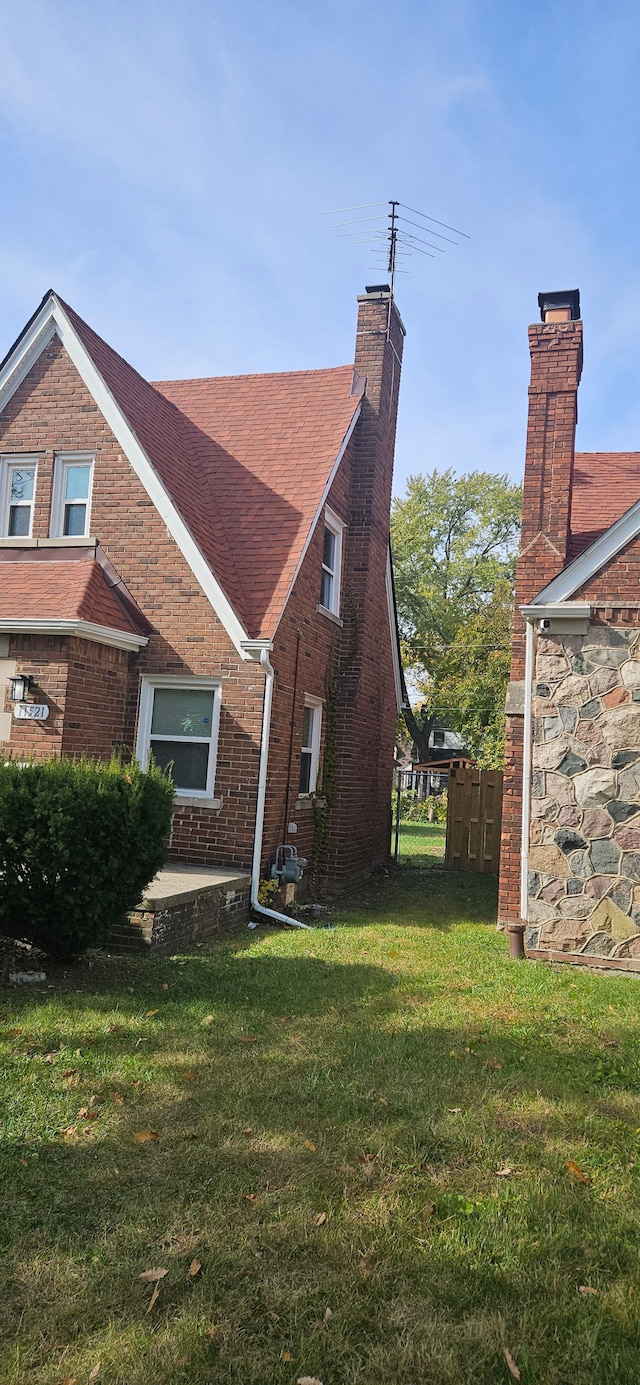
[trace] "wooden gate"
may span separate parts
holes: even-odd
[[[457,768],[452,769],[449,776],[445,863],[445,868],[451,870],[473,871],[497,874],[499,869],[503,777],[501,771]]]

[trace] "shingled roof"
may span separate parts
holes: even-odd
[[[575,559],[640,499],[640,452],[597,453],[576,453],[573,477],[570,524],[571,537],[568,561]]]
[[[123,610],[97,561],[38,561],[29,550],[21,560],[12,561],[7,550],[0,560],[0,621],[79,621],[128,634],[138,633]]]
[[[359,408],[365,382],[351,366],[291,373],[149,383],[93,331],[67,304],[58,301],[148,457],[250,638],[268,638],[273,635],[334,467]]]

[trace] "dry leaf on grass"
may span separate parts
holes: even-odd
[[[596,1288],[586,1285],[578,1286],[578,1291],[581,1295],[586,1296],[596,1296],[600,1292]]]
[[[197,1070],[188,1070],[183,1074],[184,1080],[195,1080],[199,1075]]]
[[[510,1176],[513,1172],[512,1168],[508,1167],[504,1167],[496,1170],[496,1177],[506,1177]]]
[[[316,1152],[316,1146],[311,1140],[307,1139],[304,1142],[304,1146],[308,1151],[312,1152]]]
[[[168,983],[164,982],[162,986],[163,991],[167,991],[169,990],[169,986]]]
[[[61,1385],[77,1385],[77,1377],[64,1376],[61,1381]]]
[[[255,1193],[245,1194],[245,1199],[249,1201],[253,1205],[260,1205],[261,1199]]]
[[[281,1352],[280,1357],[281,1361],[285,1363],[290,1363],[293,1359],[292,1354],[284,1348]]]
[[[333,1316],[333,1313],[330,1307],[326,1307],[324,1315],[324,1321],[327,1322],[331,1320]]]
[[[237,1040],[241,1043],[252,1043],[257,1042],[258,1036],[256,1035],[240,1035]]]
[[[120,1105],[124,1105],[124,1098],[119,1092],[114,1091],[110,1094],[112,1099],[116,1104]]]
[[[28,1167],[28,1161],[25,1157],[20,1157],[20,1162],[24,1167]]]
[[[92,1369],[89,1375],[88,1379],[89,1385],[93,1385],[93,1381],[94,1382],[99,1378],[101,1366],[99,1361]]]
[[[168,1269],[161,1267],[156,1267],[147,1270],[139,1274],[138,1278],[143,1281],[154,1282],[159,1280],[166,1276]]]
[[[72,1136],[77,1134],[77,1125],[70,1125],[61,1129],[61,1133],[66,1134],[64,1135]]]
[[[202,1268],[202,1264],[200,1260],[196,1258],[193,1258],[189,1266],[188,1271],[189,1276],[193,1278],[197,1276]]]
[[[145,1012],[145,1017],[153,1017],[159,1013],[159,1009],[151,1009]]]
[[[513,1379],[519,1381],[521,1377],[520,1371],[510,1351],[505,1347],[503,1347],[503,1353],[510,1373]]]
[[[484,1065],[491,1070],[496,1071],[501,1070],[502,1066],[501,1062],[491,1058],[487,1059]]]
[[[205,1017],[202,1022],[202,1026],[209,1027],[215,1022],[215,1015],[211,1014]]]
[[[62,1073],[62,1079],[65,1080],[70,1078],[76,1075],[77,1070],[72,1068],[73,1069],[69,1069]]]
[[[448,1112],[452,1114],[457,1114],[461,1113],[462,1108],[447,1108]]]
[[[366,1257],[362,1257],[359,1262],[359,1270],[363,1279],[368,1279],[371,1275],[373,1267],[371,1261]]]
[[[430,1204],[426,1204],[423,1208],[420,1215],[423,1222],[426,1223],[430,1221],[433,1215],[434,1211],[434,1205]]]
[[[313,1219],[314,1224],[319,1227],[327,1223],[327,1214],[325,1211],[321,1211],[314,1216]]]
[[[576,1162],[570,1159],[565,1161],[565,1166],[572,1176],[578,1181],[584,1184],[590,1184],[592,1180],[589,1176],[584,1173]]]
[[[147,1308],[146,1313],[149,1314],[152,1310],[159,1297],[160,1292],[160,1288],[159,1283],[156,1283],[150,1300]]]
[[[248,1127],[244,1128],[243,1133],[245,1136],[249,1136],[253,1134],[253,1127]]]
[[[323,1382],[316,1377],[303,1376],[305,1377],[299,1377],[295,1385],[323,1385]]]
[[[157,1141],[159,1138],[159,1133],[151,1130],[147,1130],[143,1131],[139,1131],[134,1133],[133,1137],[135,1142],[139,1144],[144,1144],[144,1143]]]

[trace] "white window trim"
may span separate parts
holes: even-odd
[[[330,529],[335,538],[335,566],[333,572],[332,606],[326,607],[320,603],[317,608],[320,613],[327,613],[339,619],[340,615],[342,576],[343,538],[345,523],[327,506],[324,512],[323,535],[324,540],[324,528]],[[329,571],[322,562],[321,571]]]
[[[12,470],[33,468],[35,473],[34,478],[34,488],[31,506],[29,533],[21,538],[31,538],[32,534],[37,482],[38,456],[33,454],[5,454],[0,459],[0,537],[9,538],[10,476]],[[16,542],[20,541],[20,537],[16,535]]]
[[[50,524],[49,534],[50,538],[63,538],[64,520],[64,477],[67,466],[81,465],[90,467],[90,475],[85,522],[84,537],[90,535],[91,510],[94,473],[95,454],[91,452],[63,452],[55,454]]]
[[[312,727],[312,737],[311,746],[301,746],[301,755],[303,750],[311,750],[311,761],[309,785],[309,790],[305,792],[299,791],[298,799],[308,799],[316,792],[319,769],[320,749],[322,725],[323,700],[305,693],[304,702],[304,708],[311,708],[314,712]]]
[[[176,805],[199,804],[203,806],[220,807],[222,802],[214,797],[214,791],[217,757],[222,686],[219,679],[206,677],[171,675],[157,675],[142,678],[141,682],[136,749],[136,757],[143,771],[148,766],[154,695],[156,688],[193,689],[201,691],[214,690],[212,717],[211,739],[206,788],[201,790],[175,788]],[[169,737],[167,739],[199,740],[203,738]]]

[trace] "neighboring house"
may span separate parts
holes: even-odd
[[[525,474],[522,543],[517,569],[512,671],[508,697],[499,919],[515,928],[524,920],[528,954],[635,970],[640,964],[640,453],[574,454],[578,388],[582,364],[582,331],[578,291],[539,295],[542,323],[528,328],[532,362]]]
[[[107,758],[114,749],[173,766],[177,798],[170,847],[173,858],[213,866],[267,873],[279,845],[288,843],[313,862],[319,887],[330,892],[354,885],[389,854],[394,731],[402,690],[389,553],[389,521],[396,414],[404,329],[386,285],[368,290],[359,302],[355,365],[292,373],[148,383],[51,291],[47,294],[0,367],[0,752],[21,758],[80,753]],[[27,674],[33,682],[16,720],[7,680]],[[31,720],[29,703],[48,708],[47,720]]]

